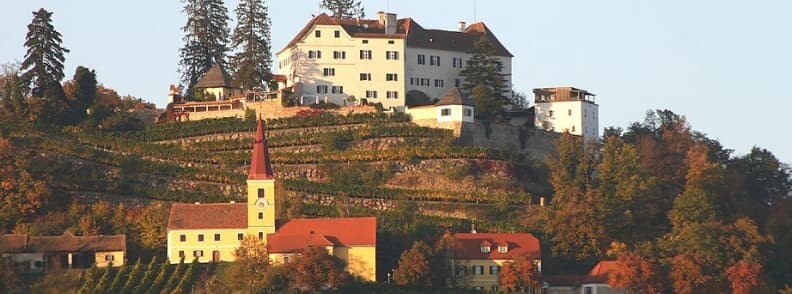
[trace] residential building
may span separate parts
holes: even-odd
[[[456,88],[453,88],[434,104],[414,106],[405,106],[405,113],[411,116],[412,122],[420,126],[437,128],[441,128],[453,130],[456,136],[459,136],[464,124],[474,122],[474,109],[472,101],[465,95]]]
[[[371,217],[357,218],[336,218],[283,220],[281,225],[276,218],[279,201],[276,197],[275,179],[264,133],[263,121],[259,118],[253,146],[253,152],[247,182],[247,199],[245,203],[182,204],[174,203],[171,207],[167,232],[167,254],[171,263],[196,259],[200,262],[230,262],[236,259],[235,252],[246,235],[251,235],[262,240],[266,244],[270,258],[275,264],[288,262],[308,246],[321,246],[327,248],[329,253],[347,262],[349,272],[371,282],[376,279],[376,218]]]
[[[469,58],[475,42],[481,38],[486,38],[495,49],[495,55],[503,64],[501,70],[508,88],[511,89],[512,55],[485,24],[480,22],[468,26],[463,22],[459,22],[459,28],[453,31],[425,29],[412,18],[397,19],[396,14],[379,12],[376,19],[335,19],[325,14],[314,17],[277,55],[281,73],[287,76],[287,84],[295,86],[295,94],[302,102],[327,101],[342,105],[347,96],[353,96],[371,103],[381,103],[384,107],[402,110],[411,95],[421,94],[431,99],[437,99],[453,88],[462,86],[463,80],[460,74]]]
[[[585,90],[579,89],[572,87],[556,87],[552,88],[542,88],[534,89],[535,99],[535,126],[540,129],[556,132],[563,133],[567,132],[571,134],[581,136],[586,140],[596,140],[599,138],[598,109],[595,99],[596,95]]]
[[[617,265],[616,261],[602,261],[595,265],[587,275],[559,275],[543,276],[543,282],[547,294],[622,294],[627,292],[622,289],[617,289],[611,288],[608,284],[608,278],[611,272],[615,269]]]
[[[75,236],[68,231],[59,236],[30,236],[26,234],[10,234],[0,235],[0,252],[3,258],[7,258],[23,272],[34,273],[50,269],[105,267],[111,265],[116,267],[125,265],[126,249],[126,235]]]
[[[234,89],[232,79],[226,70],[219,63],[215,63],[193,87],[196,96],[203,96],[205,100],[210,100],[219,101],[228,99],[240,92]]]
[[[541,274],[541,256],[539,240],[531,234],[527,233],[478,233],[474,232],[470,233],[458,233],[453,235],[452,268],[457,281],[455,286],[480,290],[496,292],[500,291],[499,273],[505,262],[513,262],[516,258],[525,256],[532,259]]]

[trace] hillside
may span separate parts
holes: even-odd
[[[380,210],[394,210],[402,203],[415,203],[423,214],[473,219],[485,217],[489,207],[497,206],[519,208],[538,203],[538,196],[548,191],[534,162],[521,156],[499,151],[457,146],[450,131],[419,127],[411,124],[406,116],[381,114],[354,114],[347,116],[321,114],[310,116],[266,121],[269,145],[277,177],[283,179],[284,199],[301,200],[307,209],[334,209],[337,205]],[[69,164],[67,173],[55,183],[62,191],[93,200],[103,199],[138,204],[154,200],[184,202],[224,202],[241,200],[244,195],[246,170],[250,156],[253,122],[234,119],[219,119],[152,126],[141,131],[117,133],[88,133],[74,129],[44,132],[39,130],[20,132],[12,136],[15,143],[29,150],[36,150],[39,156],[53,157]]]

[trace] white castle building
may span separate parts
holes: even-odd
[[[535,99],[535,126],[540,129],[562,133],[567,132],[571,134],[581,136],[586,140],[595,140],[599,138],[598,112],[598,106],[594,98],[596,95],[585,90],[579,89],[572,87],[557,87],[553,88],[542,88],[534,89]]]
[[[456,31],[425,29],[411,18],[397,19],[396,14],[379,12],[376,19],[333,19],[325,13],[315,17],[277,54],[280,72],[287,76],[287,85],[295,85],[295,95],[301,99],[301,103],[313,103],[317,101],[326,101],[344,105],[348,96],[366,100],[370,103],[381,103],[386,108],[403,109],[405,105],[430,104],[431,100],[438,99],[454,88],[462,85],[464,79],[460,76],[476,40],[483,36],[490,42],[503,65],[501,71],[504,75],[507,89],[511,89],[512,55],[500,42],[483,22],[479,22],[468,26],[462,21]]]

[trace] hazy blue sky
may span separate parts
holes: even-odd
[[[667,108],[686,116],[694,127],[742,154],[755,145],[767,148],[787,162],[792,162],[792,88],[792,50],[792,0],[669,0],[659,1],[637,0],[478,0],[476,16],[479,21],[484,21],[513,54],[514,82],[516,90],[530,93],[531,88],[561,85],[573,85],[596,93],[600,109],[601,126],[626,126],[631,122],[642,119],[648,109]],[[145,0],[128,1],[96,0],[0,0],[0,64],[24,57],[23,41],[32,11],[44,7],[54,12],[54,24],[63,35],[65,46],[72,51],[67,55],[66,72],[69,79],[78,64],[96,69],[100,82],[125,94],[132,94],[164,106],[168,85],[180,81],[177,71],[178,49],[182,45],[180,28],[185,22],[181,1]],[[459,20],[472,22],[474,17],[473,0],[385,0],[363,1],[368,16],[374,16],[378,10],[390,10],[401,17],[411,16],[425,28],[454,29]],[[269,0],[268,4],[273,26],[272,40],[274,52],[280,50],[318,10],[319,0]],[[238,0],[226,0],[232,15]]]

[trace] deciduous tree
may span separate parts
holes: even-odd
[[[263,278],[270,267],[270,260],[266,250],[266,245],[263,241],[252,235],[246,235],[239,246],[235,251],[236,262],[231,266],[231,275],[233,283],[241,289],[239,290],[254,292],[265,287]]]
[[[297,258],[293,265],[294,282],[297,287],[304,290],[314,291],[322,289],[332,289],[344,284],[349,277],[344,269],[345,265],[342,261],[335,257],[330,255],[324,247],[315,246],[311,246],[303,250],[302,254]]]
[[[637,253],[627,251],[619,254],[617,261],[617,265],[608,277],[608,282],[611,288],[618,288],[626,290],[629,293],[663,293],[662,283],[659,282],[659,274],[657,266],[651,261]]]
[[[538,289],[541,285],[538,269],[534,263],[532,258],[528,256],[520,256],[513,261],[504,263],[504,264],[499,273],[499,279],[501,287],[506,290],[511,291],[519,289]]]
[[[744,260],[742,260],[729,267],[726,271],[726,276],[730,284],[731,288],[733,294],[744,294],[757,293],[762,284],[760,276],[762,268],[761,264],[755,262],[751,262]]]
[[[433,255],[432,249],[424,241],[418,241],[413,244],[412,248],[404,252],[399,259],[398,266],[395,272],[394,281],[400,285],[410,285],[427,287],[432,285],[432,271],[430,261]]]

